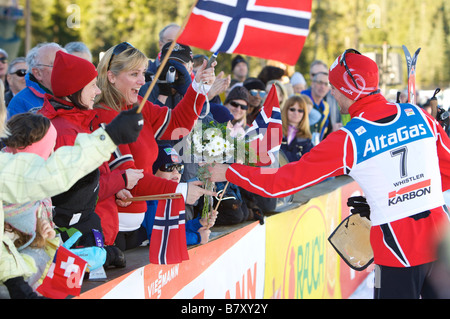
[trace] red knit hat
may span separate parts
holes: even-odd
[[[53,95],[57,97],[63,97],[68,96],[82,89],[98,75],[96,68],[93,64],[85,59],[64,52],[60,50],[56,54],[51,77],[51,82]]]
[[[329,82],[338,90],[350,99],[355,101],[370,94],[378,93],[379,74],[377,64],[371,59],[363,55],[356,53],[347,53],[349,52],[340,55],[331,66],[329,72]],[[344,54],[345,54],[345,61],[342,61]],[[344,65],[346,64],[349,71],[349,73]],[[353,80],[354,79],[357,85],[356,86]]]

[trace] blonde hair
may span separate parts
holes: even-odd
[[[288,113],[290,107],[297,103],[300,108],[304,110],[304,114],[302,119],[296,128],[298,129],[296,137],[305,138],[313,138],[310,130],[309,119],[309,113],[307,105],[307,99],[306,101],[307,96],[301,95],[296,94],[289,97],[284,103],[283,107],[281,111],[282,125],[283,136],[287,136],[289,124],[288,119]]]
[[[5,102],[4,97],[4,89],[5,91],[4,85],[2,80],[0,78],[0,138],[3,138],[9,136],[6,124],[6,120],[7,114]]]
[[[14,240],[14,245],[16,248],[20,248],[28,243],[32,237],[32,235],[24,233],[21,231],[15,228],[6,222],[5,223],[5,231],[8,232],[13,233],[17,236]],[[44,238],[40,232],[41,226],[43,224],[43,220],[41,218],[37,218],[36,223],[36,235],[32,242],[30,243],[29,247],[36,248],[44,248],[46,245],[46,238]]]
[[[108,76],[108,71],[110,71],[117,76],[122,72],[126,72],[140,67],[143,63],[148,64],[148,58],[139,50],[130,45],[128,48],[118,54],[113,55],[113,52],[116,46],[113,47],[106,51],[99,63],[97,69],[98,73],[97,84],[101,91],[101,94],[96,97],[96,107],[103,107],[99,103],[106,105],[108,107],[120,112],[123,106],[125,106],[125,96],[116,88],[114,84],[109,81]]]

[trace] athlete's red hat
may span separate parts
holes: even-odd
[[[361,54],[355,50],[349,49],[339,56],[331,66],[329,72],[329,82],[338,90],[350,99],[355,101],[372,93],[372,94],[377,93],[379,81],[379,76],[377,64],[371,59]]]

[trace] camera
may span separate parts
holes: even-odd
[[[168,71],[167,71],[165,79],[166,83],[171,83],[175,82],[176,70],[177,69],[173,66],[169,66]]]
[[[176,80],[177,69],[173,66],[167,66],[167,64],[161,73],[157,81],[157,83],[170,84],[175,82]]]

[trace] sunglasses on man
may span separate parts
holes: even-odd
[[[263,90],[261,90],[253,89],[249,91],[252,96],[257,96],[259,94],[260,97],[263,98],[266,96],[267,92]]]
[[[5,57],[1,57],[0,59],[0,63],[1,61],[4,65],[5,64],[8,62],[8,59]]]
[[[248,105],[238,103],[234,101],[232,101],[231,100],[230,105],[237,108],[238,107],[239,107],[243,110],[247,110],[248,109]]]
[[[15,71],[10,73],[10,74],[14,74],[20,77],[24,77],[26,75],[27,71],[26,69],[19,69]]]

